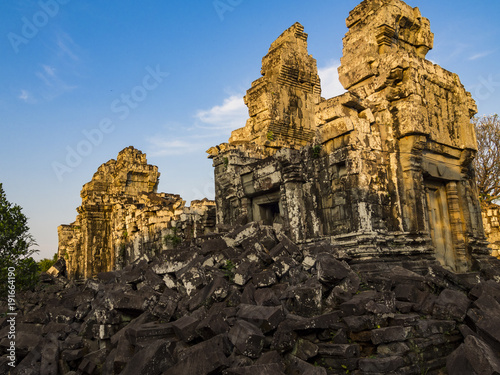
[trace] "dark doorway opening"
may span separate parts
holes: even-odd
[[[274,223],[281,223],[280,210],[279,206],[279,202],[271,202],[267,203],[259,204],[260,217],[264,225],[271,225]]]

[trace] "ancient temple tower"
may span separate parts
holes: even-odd
[[[296,23],[274,42],[263,62],[262,77],[255,81],[245,97],[250,117],[245,127],[234,131],[228,143],[211,148],[208,152],[214,160],[218,225],[223,226],[247,220],[257,220],[280,227],[296,241],[326,239],[344,248],[352,257],[363,259],[406,256],[437,260],[445,267],[456,272],[472,270],[475,261],[487,253],[471,163],[476,151],[475,133],[469,119],[476,113],[475,103],[456,75],[425,59],[426,54],[434,46],[429,20],[421,16],[420,11],[399,0],[365,0],[349,14],[339,77],[347,93],[330,99],[319,98],[320,90],[315,61],[308,53],[303,27]]]
[[[116,160],[112,159],[100,166],[90,182],[84,185],[81,192],[82,204],[77,209],[78,214],[75,221],[68,225],[58,226],[59,244],[58,256],[66,259],[67,272],[70,278],[92,278],[98,273],[118,269],[138,259],[150,259],[161,251],[172,248],[178,242],[196,237],[214,229],[215,203],[207,200],[192,201],[190,207],[185,207],[185,201],[177,194],[157,193],[160,174],[157,167],[147,163],[146,154],[130,146],[119,152]]]
[[[316,61],[307,51],[307,36],[302,25],[296,23],[288,29],[270,46],[268,54],[262,59],[261,78],[253,82],[244,99],[249,111],[250,116],[244,128],[233,131],[229,143],[234,144],[251,142],[256,143],[264,143],[270,147],[277,148],[286,146],[291,148],[303,146],[311,142],[315,134],[315,108],[320,99],[320,81],[317,71]]]

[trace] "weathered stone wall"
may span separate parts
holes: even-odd
[[[344,39],[344,53],[339,70],[340,81],[348,92],[338,97],[316,100],[316,85],[304,78],[317,76],[316,66],[308,52],[301,25],[295,24],[278,38],[263,61],[262,77],[254,82],[246,97],[250,118],[245,127],[234,132],[228,142],[208,150],[215,169],[217,216],[220,227],[255,219],[282,227],[293,240],[300,241],[329,237],[332,242],[352,249],[355,256],[365,258],[403,254],[434,255],[446,268],[462,273],[474,267],[474,259],[487,255],[479,205],[471,165],[476,151],[476,138],[469,118],[476,112],[475,103],[456,75],[426,60],[425,55],[434,44],[429,22],[419,11],[398,0],[365,0],[352,11],[347,20],[349,30]],[[315,134],[310,140],[276,143],[273,134],[251,126],[255,113],[278,107],[281,114],[303,113],[302,127]],[[274,61],[287,61],[287,69],[307,72],[281,81],[278,75],[269,74],[266,62],[270,55]],[[288,101],[275,93],[292,89],[310,100]],[[251,95],[257,86],[261,89],[259,98]],[[303,82],[308,82],[313,91],[308,93]],[[316,103],[313,117],[310,110],[312,103]],[[292,53],[294,60],[286,60]]]
[[[490,247],[492,251],[491,255],[495,257],[500,258],[500,206],[492,203],[483,205],[482,216],[485,233],[487,238],[490,243]]]
[[[191,202],[191,207],[185,207],[185,201],[178,195],[156,192],[160,174],[157,167],[147,164],[146,155],[132,147],[127,147],[119,153],[116,161],[111,160],[100,166],[90,182],[84,185],[81,193],[82,205],[77,209],[78,215],[75,222],[69,225],[62,225],[58,228],[59,240],[59,256],[66,259],[68,274],[71,278],[90,278],[98,273],[120,268],[140,258],[149,259],[163,250],[173,248],[182,240],[189,240],[214,229],[215,223],[215,203],[209,200],[195,201]]]

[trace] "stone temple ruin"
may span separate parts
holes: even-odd
[[[419,11],[398,0],[365,0],[348,15],[339,78],[347,93],[328,99],[322,98],[316,61],[307,51],[307,35],[297,22],[274,41],[262,62],[262,77],[253,82],[244,99],[250,113],[245,127],[233,131],[229,141],[207,150],[215,168],[215,203],[207,200],[195,202],[187,209],[179,196],[156,192],[159,174],[157,168],[146,163],[145,155],[132,148],[125,149],[114,159],[101,166],[93,178],[82,190],[82,205],[75,223],[59,227],[59,254],[67,258],[69,274],[74,277],[90,277],[98,272],[110,270],[168,247],[161,239],[188,239],[214,231],[223,231],[235,225],[255,220],[273,226],[297,243],[327,240],[358,261],[395,258],[419,261],[436,259],[447,269],[460,273],[473,270],[478,262],[489,262],[472,164],[476,149],[475,133],[469,119],[476,113],[475,103],[456,75],[424,59],[434,44],[429,22]]]
[[[206,200],[191,202],[191,207],[185,207],[185,201],[178,195],[157,192],[160,174],[157,167],[147,164],[146,155],[130,146],[120,152],[116,160],[111,160],[100,166],[90,182],[84,185],[81,192],[82,204],[77,210],[78,214],[75,222],[69,225],[62,225],[58,227],[59,243],[59,256],[66,258],[67,273],[70,278],[90,278],[98,273],[117,269],[140,258],[149,258],[168,248],[172,248],[178,241],[190,239],[215,229],[215,206],[213,201]]]
[[[262,77],[254,82],[244,98],[251,116],[245,127],[234,131],[228,143],[209,149],[215,167],[217,222],[221,225],[232,225],[243,220],[261,220],[265,223],[279,225],[295,242],[329,237],[333,243],[343,247],[354,257],[365,258],[403,255],[434,256],[446,267],[456,272],[470,271],[476,258],[486,254],[480,207],[474,183],[472,163],[476,149],[475,133],[469,118],[476,113],[475,103],[456,75],[426,60],[425,55],[434,45],[428,19],[422,17],[418,9],[395,1],[364,1],[351,12],[347,20],[348,32],[345,37],[339,77],[347,93],[330,99],[322,99],[315,60],[307,51],[307,36],[298,22],[287,30],[273,43],[262,63]]]

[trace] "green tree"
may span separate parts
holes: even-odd
[[[16,281],[15,279],[16,290],[20,290],[32,287],[36,283],[38,276],[38,266],[31,256],[38,251],[32,247],[37,245],[29,230],[27,223],[27,217],[23,214],[20,206],[10,203],[7,199],[1,183],[0,184],[0,294],[5,295],[6,291],[9,267],[15,268]]]
[[[58,258],[58,254],[56,253],[55,253],[52,259],[45,258],[40,260],[38,263],[38,265],[40,272],[47,272],[48,268],[49,269],[57,262]]]
[[[500,120],[497,114],[488,116],[474,117],[472,120],[475,129],[478,146],[478,151],[474,162],[474,166],[476,174],[476,181],[481,202],[491,202],[500,199]]]

